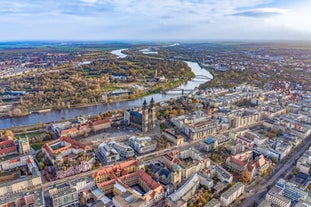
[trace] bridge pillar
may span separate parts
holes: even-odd
[[[184,96],[184,89],[182,89],[182,96]]]

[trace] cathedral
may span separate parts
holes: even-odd
[[[143,105],[140,111],[131,109],[124,112],[124,122],[126,125],[130,125],[135,127],[139,129],[143,132],[147,132],[155,128],[156,124],[156,108],[155,103],[153,98],[152,98],[149,105],[149,107],[145,99]]]

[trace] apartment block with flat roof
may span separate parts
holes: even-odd
[[[235,184],[221,195],[220,199],[222,207],[223,206],[228,206],[235,201],[238,197],[244,193],[244,185],[241,183],[239,182]]]

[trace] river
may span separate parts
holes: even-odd
[[[14,126],[22,126],[36,124],[40,122],[44,123],[75,118],[76,116],[83,115],[87,116],[90,115],[94,115],[108,111],[113,110],[117,110],[129,108],[139,106],[141,106],[145,98],[148,102],[151,100],[152,96],[156,102],[166,101],[172,98],[180,97],[181,93],[177,94],[173,91],[165,94],[159,93],[140,98],[133,100],[118,102],[78,108],[65,109],[52,111],[44,113],[37,113],[31,114],[27,116],[21,117],[6,118],[0,119],[0,129],[10,128]],[[198,63],[187,61],[185,61],[192,70],[195,75],[201,75],[209,77],[212,79],[214,77],[206,70],[201,68]],[[199,79],[194,78],[194,79],[178,87],[180,89],[191,90],[203,83],[209,80]],[[121,52],[124,50],[115,50],[110,53],[120,56],[118,58],[123,58],[127,56]]]
[[[112,52],[110,53],[118,56],[118,58],[123,58],[127,57],[127,55],[121,52],[128,49],[119,49],[117,50],[110,51]]]

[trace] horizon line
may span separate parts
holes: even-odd
[[[55,43],[79,43],[84,42],[88,43],[95,42],[93,43],[103,42],[116,43],[114,44],[121,43],[199,43],[220,42],[235,42],[233,43],[245,42],[254,43],[252,42],[261,43],[270,43],[277,42],[275,43],[284,42],[310,42],[311,44],[311,39],[300,40],[296,39],[281,39],[283,40],[277,39],[240,39],[214,39],[190,40],[192,39],[186,40],[134,40],[129,40],[131,39],[125,40],[120,39],[118,40],[94,40],[90,39],[72,40],[64,40],[58,39],[60,40],[54,39],[55,40],[44,39],[39,40],[41,39],[34,40],[36,39],[30,40],[0,40],[0,44],[3,43],[20,43],[27,42],[32,43],[30,42]]]

